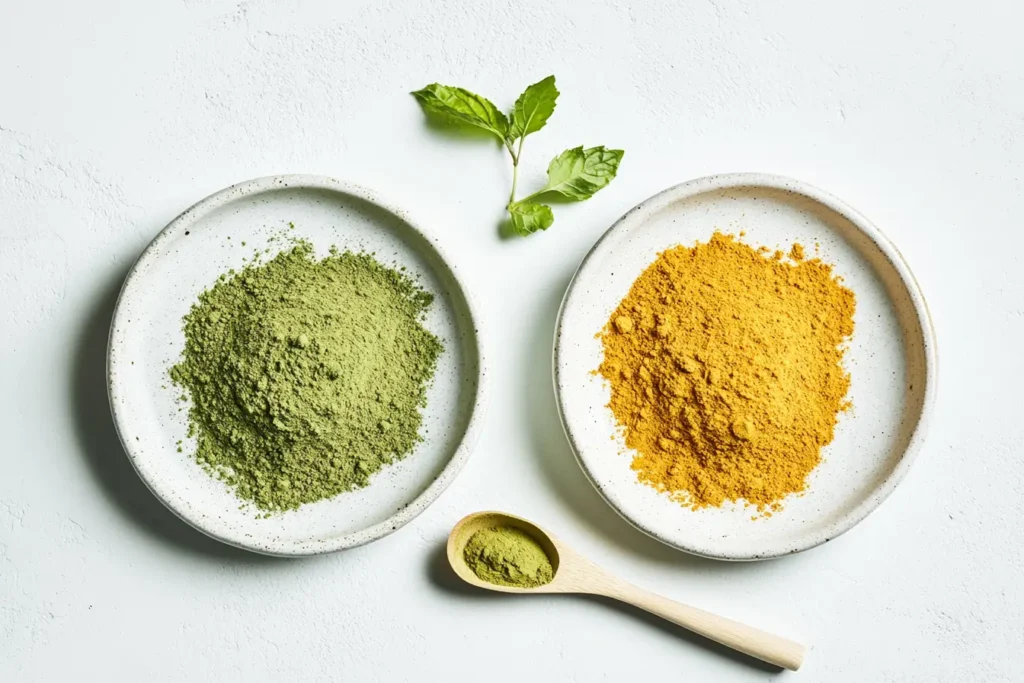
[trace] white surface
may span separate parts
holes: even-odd
[[[320,176],[286,175],[248,180],[218,192],[189,208],[162,231],[132,268],[114,310],[108,354],[111,411],[123,447],[148,488],[175,513],[204,533],[233,545],[273,555],[311,555],[361,545],[398,530],[433,502],[461,471],[480,433],[485,396],[485,373],[474,313],[453,267],[407,211],[365,189]],[[423,440],[408,456],[374,474],[370,486],[286,513],[262,517],[250,506],[242,506],[228,485],[209,476],[194,460],[195,439],[189,436],[187,414],[177,399],[183,394],[168,381],[168,368],[179,359],[184,343],[181,322],[203,290],[229,269],[242,269],[267,248],[264,261],[298,237],[309,241],[323,258],[333,249],[373,253],[383,263],[402,268],[435,298],[423,322],[445,345],[428,390],[420,433]]]
[[[660,2],[420,2],[9,2],[0,23],[0,548],[0,681],[103,681],[438,680],[450,669],[452,648],[464,653],[458,671],[486,671],[490,681],[555,680],[765,680],[775,675],[718,653],[629,612],[588,600],[508,598],[462,593],[441,570],[446,531],[466,512],[495,507],[535,519],[587,555],[642,586],[814,645],[804,668],[787,681],[1019,681],[1022,675],[1024,431],[1020,410],[1024,328],[1024,77],[1023,6],[1010,0],[828,3],[809,0]],[[899,490],[855,530],[813,551],[767,563],[727,564],[688,557],[634,531],[602,501],[574,462],[558,423],[549,379],[554,315],[568,278],[597,237],[628,208],[671,183],[737,169],[777,172],[829,189],[882,227],[910,262],[931,305],[941,352],[938,402],[927,442]],[[402,199],[456,243],[492,328],[492,399],[481,441],[456,483],[425,513],[398,533],[353,551],[297,561],[262,558],[208,540],[173,517],[146,491],[118,446],[103,394],[103,355],[113,299],[128,267],[161,227],[194,200],[238,180],[281,172],[311,172],[352,179]],[[495,144],[447,138],[427,128],[409,91],[436,80],[478,89],[507,108],[526,84],[555,72],[562,99],[549,125],[524,148],[522,191],[538,186],[549,159],[570,144],[604,144],[626,149],[620,177],[588,203],[556,207],[556,223],[546,234],[504,242],[495,233],[510,182],[509,163]]]
[[[740,173],[701,178],[673,187],[641,202],[612,227],[586,257],[569,288],[556,324],[555,377],[560,415],[575,454],[600,493],[633,525],[668,544],[703,556],[735,560],[767,559],[804,550],[835,538],[860,521],[890,494],[906,473],[926,433],[927,414],[935,398],[935,343],[924,300],[899,252],[875,226],[840,199],[800,181],[772,175]],[[611,395],[609,382],[593,371],[603,362],[603,344],[595,332],[603,329],[635,281],[668,247],[707,242],[716,231],[744,233],[743,243],[786,251],[795,241],[807,245],[809,256],[821,257],[856,295],[855,331],[842,360],[852,379],[847,398],[854,406],[840,416],[833,441],[822,451],[822,461],[809,476],[807,491],[785,499],[783,509],[767,519],[742,502],[693,511],[648,486],[639,486],[621,428],[608,406]]]

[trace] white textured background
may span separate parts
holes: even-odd
[[[806,640],[815,646],[799,679],[810,681],[1021,681],[1024,643],[1021,498],[1024,493],[1024,420],[1020,419],[1024,324],[1024,45],[1020,37],[1024,9],[1016,0],[962,2],[677,0],[657,3],[538,1],[294,2],[2,0],[0,25],[0,681],[425,681],[764,680],[779,675],[706,647],[633,612],[586,599],[506,598],[464,592],[442,568],[440,543],[460,515],[479,508],[504,508],[534,518],[640,585]],[[663,187],[698,175],[743,170],[778,172],[819,184],[862,210],[892,237],[912,264],[930,301],[940,340],[940,395],[930,437],[906,483],[864,524],[823,548],[768,564],[728,565],[686,557],[634,532],[597,497],[576,466],[560,432],[550,390],[549,350],[556,305],[575,265],[599,234],[626,209]],[[483,437],[465,472],[435,506],[402,531],[368,547],[306,561],[278,561],[225,548],[184,526],[151,497],[129,467],[111,427],[103,386],[105,335],[116,291],[132,261],[157,231],[188,204],[235,181],[277,172],[320,172],[375,186],[429,218],[462,259],[490,317],[495,390]],[[538,182],[550,156],[571,144],[608,144],[628,150],[618,179],[593,201],[557,209],[553,229],[525,240],[500,241],[495,228],[509,184],[509,164],[495,145],[445,138],[427,128],[409,91],[436,80],[470,87],[508,107],[523,85],[555,72],[563,96],[551,124],[526,145],[524,190]]]

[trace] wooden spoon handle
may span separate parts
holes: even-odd
[[[766,662],[794,671],[802,665],[806,649],[803,645],[732,620],[680,603],[676,602],[626,583],[621,583],[602,591],[604,595],[633,605],[721,644]]]

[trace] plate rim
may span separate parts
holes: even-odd
[[[559,419],[576,461],[589,481],[605,502],[633,527],[660,542],[693,555],[726,561],[754,561],[777,558],[805,551],[833,540],[856,526],[887,499],[907,474],[925,438],[937,391],[938,357],[935,329],[925,298],[909,265],[894,243],[864,215],[834,195],[811,184],[782,175],[758,172],[736,172],[699,177],[670,187],[647,198],[626,212],[605,231],[586,254],[570,280],[559,307],[555,325],[552,359],[552,375]],[[924,348],[924,374],[925,388],[919,418],[896,467],[869,495],[829,527],[809,534],[796,543],[766,553],[726,553],[690,544],[677,543],[646,527],[618,505],[602,487],[589,469],[566,420],[560,365],[560,351],[565,311],[575,288],[593,255],[612,233],[638,226],[672,203],[703,193],[741,187],[757,187],[788,192],[806,197],[827,207],[846,218],[881,251],[894,268],[908,293],[921,330],[921,338]]]
[[[114,426],[123,449],[136,473],[155,497],[178,518],[209,537],[235,547],[265,555],[292,557],[319,555],[356,547],[381,539],[408,524],[438,499],[463,469],[480,437],[488,403],[490,377],[486,347],[486,334],[480,310],[457,264],[435,236],[406,210],[376,191],[355,183],[319,174],[276,174],[249,179],[214,192],[185,209],[173,219],[153,238],[133,264],[120,289],[109,328],[106,359],[107,396]],[[260,546],[247,541],[248,536],[241,530],[235,536],[208,528],[187,509],[180,509],[163,494],[167,485],[149,481],[140,468],[132,439],[126,437],[122,414],[118,407],[118,390],[115,381],[124,336],[118,330],[126,295],[144,265],[157,257],[156,250],[166,241],[218,208],[236,199],[284,188],[327,190],[357,198],[394,215],[432,248],[449,271],[466,305],[475,343],[477,359],[476,388],[468,423],[454,452],[441,471],[420,494],[385,520],[358,530],[327,539],[295,543],[273,538]]]

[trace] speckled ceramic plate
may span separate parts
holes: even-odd
[[[564,298],[556,333],[554,372],[559,408],[566,433],[581,466],[603,497],[626,519],[647,534],[677,548],[708,557],[735,560],[756,560],[801,551],[835,538],[862,520],[891,493],[906,473],[921,442],[936,389],[936,355],[934,334],[921,292],[900,252],[866,218],[833,196],[798,181],[762,174],[734,174],[701,178],[669,189],[639,204],[609,229],[583,261]],[[812,249],[818,243],[820,258],[832,264],[856,295],[855,332],[843,363],[851,374],[852,411],[842,415],[833,441],[823,452],[823,461],[810,476],[806,493],[785,499],[783,510],[770,518],[751,519],[751,509],[738,504],[692,512],[638,481],[608,405],[610,390],[603,378],[592,374],[602,361],[601,341],[595,337],[638,275],[667,247],[707,240],[715,230],[747,233],[744,242],[776,248],[798,241]]]
[[[133,465],[154,494],[178,516],[210,536],[236,546],[274,555],[308,555],[352,547],[383,537],[417,516],[440,495],[462,468],[477,437],[484,403],[486,376],[477,315],[455,271],[434,240],[404,212],[362,188],[319,176],[290,175],[262,178],[235,185],[202,200],[168,225],[144,252],[125,281],[114,315],[108,351],[109,396],[117,431]],[[293,234],[311,241],[321,256],[332,246],[371,251],[383,262],[404,266],[436,297],[424,324],[442,339],[446,348],[429,391],[422,432],[426,440],[403,460],[376,473],[368,487],[265,519],[241,505],[228,486],[210,477],[190,456],[194,443],[187,435],[186,415],[168,378],[168,370],[183,350],[182,319],[199,294],[228,269],[241,267],[257,248],[274,247],[267,239],[287,229],[293,223]],[[183,453],[177,452],[177,441],[183,441]]]

